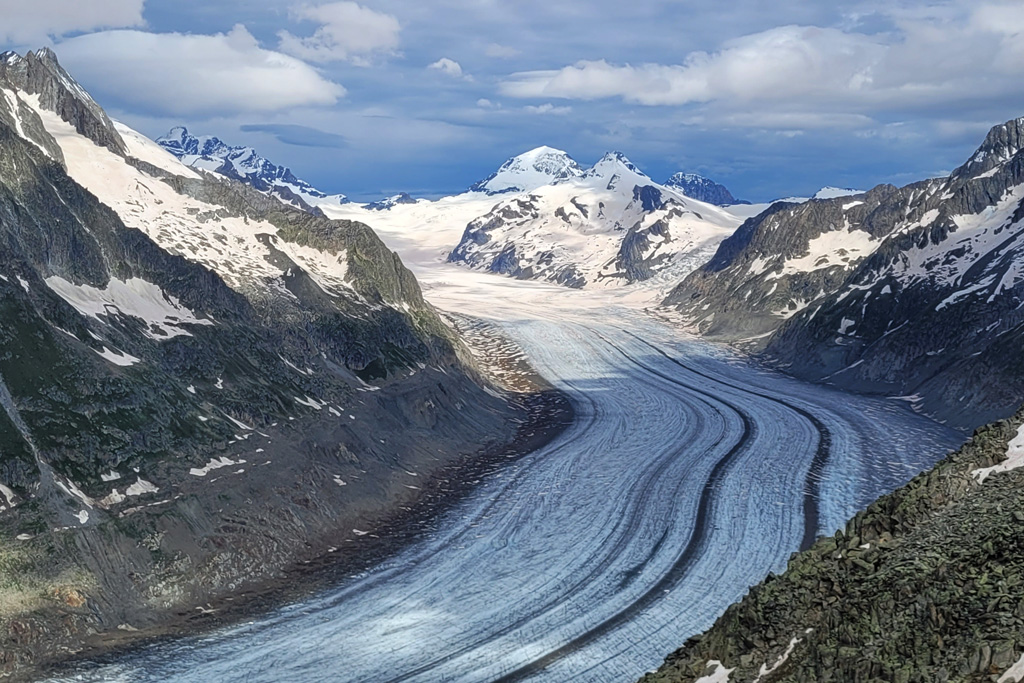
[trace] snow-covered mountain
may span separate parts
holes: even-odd
[[[386,211],[401,205],[409,205],[417,203],[417,200],[407,193],[400,193],[376,202],[369,203],[364,205],[366,209],[374,211]]]
[[[714,181],[697,174],[680,172],[674,174],[664,183],[666,187],[677,190],[686,196],[703,202],[720,206],[727,206],[739,204],[750,204],[745,201],[736,199],[726,187]]]
[[[696,267],[739,225],[739,219],[720,208],[684,196],[678,191],[656,183],[620,153],[609,153],[588,170],[581,170],[566,153],[543,147],[506,162],[496,175],[474,187],[506,188],[512,194],[469,223],[458,245],[450,254],[449,261],[525,279],[545,280],[577,288],[594,284],[619,285],[643,281],[670,269],[680,275]],[[544,173],[536,172],[538,158],[551,161]],[[530,187],[526,192],[508,189]]]
[[[542,146],[508,160],[493,174],[472,186],[469,192],[481,192],[491,195],[520,192],[528,192],[554,182],[583,175],[584,169],[565,152],[550,147]]]
[[[745,223],[720,249],[708,264],[685,279],[666,301],[706,334],[723,339],[749,339],[775,361],[803,377],[828,380],[847,387],[913,397],[921,409],[960,425],[974,425],[1011,413],[1024,393],[1024,369],[1018,356],[1024,340],[1024,118],[994,127],[977,153],[947,178],[927,180],[901,188],[883,185],[861,194],[816,200],[797,205],[781,203]]]
[[[295,176],[289,168],[275,164],[259,154],[252,147],[230,146],[214,136],[194,136],[184,127],[175,127],[165,136],[158,138],[157,143],[188,166],[217,173],[245,183],[259,191],[277,196],[285,202],[302,208],[340,205],[348,201],[344,194],[328,195]]]

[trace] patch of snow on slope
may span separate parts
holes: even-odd
[[[707,663],[707,667],[716,669],[712,673],[701,677],[694,682],[696,683],[729,683],[731,673],[736,669],[726,669],[724,665],[718,660],[712,660]]]
[[[58,276],[53,276],[44,281],[52,290],[83,315],[103,321],[103,316],[124,315],[140,318],[147,323],[146,336],[160,341],[178,336],[192,336],[189,332],[181,328],[181,324],[213,325],[213,321],[198,318],[175,298],[164,293],[158,286],[140,278],[131,278],[127,282],[112,278],[103,290],[87,285],[76,285]]]
[[[279,249],[306,271],[322,290],[329,294],[340,295],[342,291],[351,289],[346,280],[348,265],[348,257],[347,252],[343,250],[335,254],[320,251],[310,247],[274,239],[274,246]]]
[[[1018,431],[1017,436],[1009,442],[1008,447],[1006,460],[992,467],[978,469],[971,472],[972,476],[977,480],[979,484],[984,482],[989,475],[1013,470],[1024,466],[1024,425],[1022,425]]]
[[[913,280],[927,279],[939,285],[953,285],[979,260],[1007,241],[1012,235],[1003,228],[1011,224],[1012,218],[1024,198],[1024,184],[1009,189],[996,205],[989,207],[978,214],[951,217],[957,229],[949,234],[945,240],[937,244],[928,242],[923,247],[906,251],[903,260],[894,265],[894,272],[898,275],[904,275]],[[1020,237],[1020,224],[1016,224],[1016,229]]]
[[[1024,679],[1024,655],[1022,655],[1020,659],[998,679],[997,683],[1021,683]]]
[[[204,468],[191,468],[188,474],[198,477],[205,477],[211,472],[225,467],[246,464],[246,460],[242,459],[234,461],[226,457],[215,458],[211,459]]]
[[[827,231],[809,241],[807,255],[787,260],[784,265],[782,275],[800,274],[824,268],[835,266],[846,268],[873,253],[880,243],[874,240],[870,234],[862,230],[850,229],[848,225],[846,229]]]
[[[103,358],[115,365],[122,367],[129,367],[141,363],[140,359],[125,353],[111,350],[104,346],[102,351],[94,351]]]

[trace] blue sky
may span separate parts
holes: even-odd
[[[703,173],[727,185],[736,195],[756,201],[812,192],[825,184],[865,188],[884,182],[903,184],[951,170],[966,159],[992,125],[1024,114],[1024,3],[995,0],[864,1],[860,2],[665,0],[610,1],[522,0],[307,2],[244,0],[0,0],[0,41],[10,50],[52,45],[67,68],[113,116],[154,137],[181,123],[197,134],[215,134],[231,144],[249,144],[324,190],[368,200],[403,190],[430,197],[462,190],[515,154],[543,144],[564,149],[582,163],[591,163],[608,150],[622,151],[657,180],[681,170]]]

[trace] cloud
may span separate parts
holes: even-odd
[[[471,78],[464,74],[462,67],[459,63],[451,59],[444,57],[426,67],[432,70],[437,70],[449,76],[456,78]]]
[[[550,103],[546,103],[538,106],[532,106],[532,105],[524,107],[524,110],[529,113],[543,115],[566,115],[572,112],[572,108],[568,106],[556,106]]]
[[[400,24],[394,16],[374,11],[355,2],[344,1],[315,6],[303,6],[290,12],[298,20],[315,22],[320,26],[308,37],[298,37],[287,31],[278,32],[280,50],[305,60],[321,63],[340,61],[349,61],[364,66],[369,64],[369,58],[378,54],[385,55],[394,53],[399,45]]]
[[[212,35],[160,34],[128,30],[110,31],[79,36],[60,43],[56,50],[66,67],[93,90],[152,113],[187,116],[279,111],[301,106],[333,104],[346,93],[343,87],[322,77],[316,70],[298,59],[262,48],[244,26],[237,25],[229,33]]]
[[[16,45],[37,45],[47,42],[52,37],[60,37],[69,33],[91,31],[107,28],[140,27],[143,23],[142,15],[144,0],[0,0],[0,15],[3,19],[0,29],[0,41]]]
[[[513,58],[518,56],[521,54],[521,50],[513,47],[501,45],[496,43],[491,43],[485,48],[485,53],[488,57],[497,58]]]
[[[715,52],[692,52],[679,64],[614,64],[604,60],[584,61],[559,69],[513,73],[498,86],[504,96],[530,99],[555,98],[589,100],[617,98],[629,103],[650,106],[688,106],[720,111],[748,112],[754,104],[779,111],[851,113],[863,114],[878,111],[920,111],[933,106],[999,100],[1008,102],[1024,74],[1024,4],[979,3],[957,14],[953,5],[940,12],[893,12],[889,18],[894,30],[867,34],[855,30],[794,25],[777,27],[727,41]]]
[[[348,142],[344,136],[319,130],[311,127],[293,124],[248,124],[239,126],[242,132],[266,133],[272,135],[281,142],[288,145],[307,147],[340,149],[348,146]]]

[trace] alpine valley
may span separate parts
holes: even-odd
[[[1024,118],[995,126],[971,159],[946,177],[864,191],[826,187],[813,196],[752,205],[714,181],[683,170],[658,183],[618,151],[588,166],[549,146],[523,152],[460,194],[427,201],[403,193],[363,205],[315,187],[258,152],[177,126],[155,142],[109,117],[47,49],[0,58],[0,677],[68,681],[635,681],[721,683],[795,681],[1015,681],[1024,679],[1023,475],[1024,455]]]

